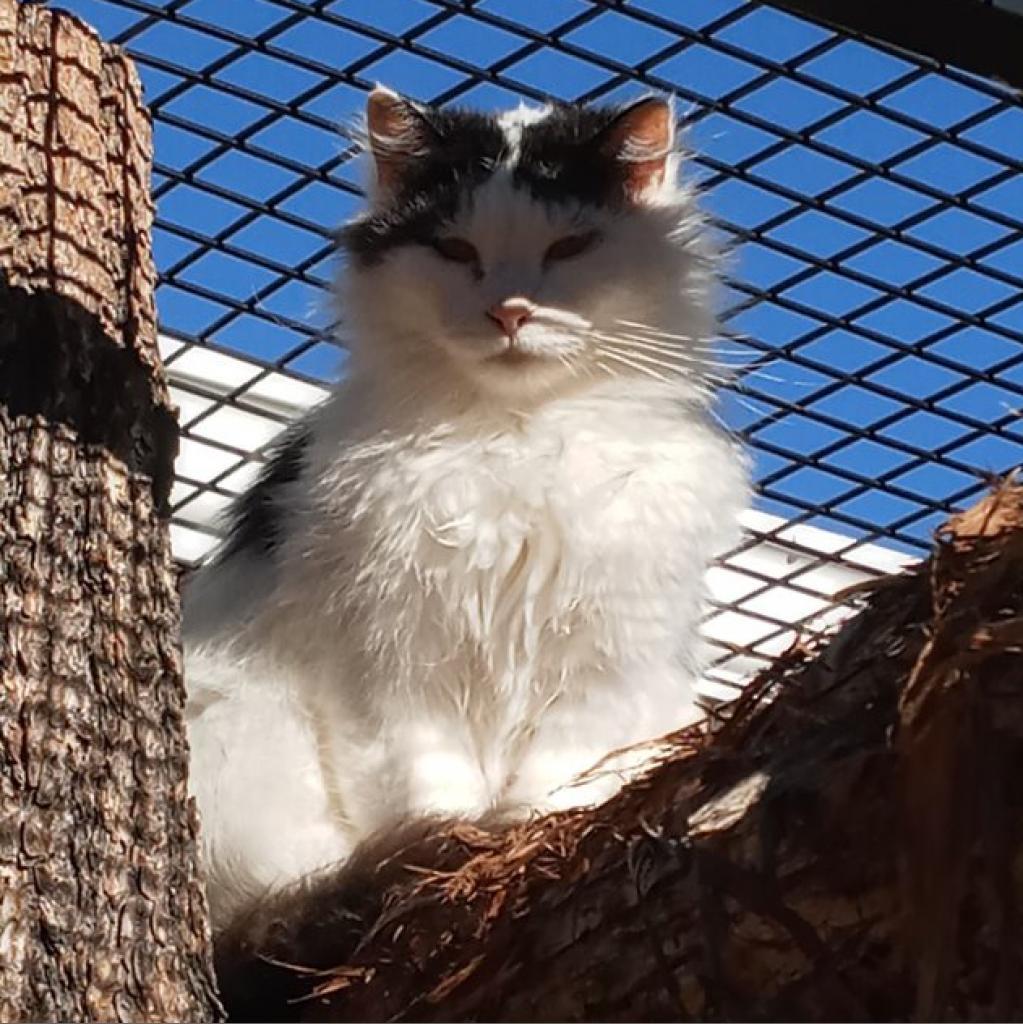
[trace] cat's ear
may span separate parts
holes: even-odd
[[[429,154],[435,136],[421,106],[383,86],[376,86],[367,98],[366,123],[369,147],[375,163],[378,195],[386,199],[399,191],[403,180],[415,163]]]
[[[639,202],[662,184],[669,170],[669,161],[674,147],[674,119],[671,104],[661,97],[646,97],[625,108],[601,131],[599,143],[602,154],[616,162],[622,187],[628,200]]]

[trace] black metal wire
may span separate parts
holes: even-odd
[[[157,147],[154,194],[159,208],[181,188],[237,207],[238,213],[215,231],[194,218],[183,224],[160,212],[157,229],[192,249],[160,266],[160,284],[212,304],[217,310],[194,337],[167,321],[165,331],[185,344],[237,356],[219,337],[246,316],[288,333],[294,340],[276,359],[245,356],[257,381],[279,374],[310,381],[293,363],[332,335],[323,327],[269,308],[290,284],[322,289],[334,223],[320,223],[288,207],[314,183],[348,197],[360,194],[349,168],[355,150],[340,138],[328,159],[309,159],[300,151],[282,152],[260,138],[283,123],[322,133],[337,131],[335,122],[309,107],[340,84],[364,91],[374,84],[374,65],[396,53],[420,59],[459,77],[428,100],[459,101],[481,85],[495,86],[536,101],[546,96],[516,71],[521,62],[546,50],[583,63],[600,79],[574,100],[593,101],[633,84],[675,94],[685,106],[684,121],[694,133],[713,114],[764,135],[764,145],[733,163],[699,151],[691,159],[708,192],[733,181],[758,190],[784,207],[752,225],[717,221],[729,248],[750,244],[794,264],[792,272],[766,285],[743,279],[739,261],[726,320],[730,329],[750,308],[767,306],[806,319],[809,325],[777,345],[732,328],[743,347],[782,374],[810,373],[818,380],[797,402],[779,395],[754,371],[736,373],[734,392],[757,409],[742,430],[752,449],[773,461],[757,482],[762,498],[786,512],[786,525],[821,521],[850,536],[849,546],[870,542],[923,553],[928,543],[925,527],[964,504],[987,484],[991,468],[971,454],[971,444],[995,436],[1009,446],[1020,446],[1020,416],[1014,407],[977,415],[949,405],[977,385],[991,385],[1023,408],[1023,337],[1023,328],[999,318],[1023,298],[1023,262],[997,268],[988,261],[1023,242],[1023,211],[994,210],[983,194],[1018,177],[1023,169],[1018,152],[987,144],[968,134],[1021,107],[1019,96],[997,84],[880,42],[869,45],[901,63],[885,82],[863,95],[823,78],[813,64],[860,37],[853,32],[827,31],[789,59],[780,60],[730,39],[729,30],[764,6],[747,0],[701,27],[690,27],[672,5],[620,0],[573,0],[561,22],[539,31],[516,8],[483,0],[418,0],[410,28],[393,32],[361,20],[336,0],[261,0],[280,15],[251,38],[204,17],[197,0],[102,0],[139,17],[116,37],[143,68],[178,80],[150,99],[155,122],[208,144],[202,153],[174,167]],[[742,569],[757,586],[734,605],[737,611],[764,624],[768,640],[790,632],[791,622],[746,607],[781,583],[804,597],[821,596],[819,587],[804,582],[817,566],[844,558],[778,538],[781,527],[768,534],[802,557],[783,577]],[[935,125],[890,104],[901,90],[937,77],[983,100],[981,107],[953,124]],[[676,84],[660,66],[690,51],[743,62],[751,74],[741,85],[713,98]],[[905,144],[876,163],[827,139],[825,132],[864,111],[908,132]],[[779,125],[744,104],[779,81],[811,90],[835,106],[802,127]],[[573,35],[609,12],[659,37],[642,57],[629,63],[585,46]],[[255,52],[309,75],[310,83],[285,100],[241,85],[224,76],[238,61]],[[845,173],[835,184],[806,195],[770,177],[767,162],[797,151],[842,164]],[[367,52],[337,67],[296,49],[282,37],[309,21],[365,40]],[[953,191],[922,180],[907,165],[943,144],[983,163],[987,172]],[[444,52],[426,37],[455,22],[507,33],[509,52],[489,63],[475,63],[471,54]],[[212,404],[186,424],[185,433],[244,462],[260,456],[202,434],[202,423],[223,407],[247,409],[250,382],[224,391],[192,382],[180,386]],[[257,116],[233,134],[174,107],[199,87],[258,108]],[[913,194],[921,207],[891,224],[846,206],[842,200],[869,182],[880,181]],[[917,229],[950,210],[981,219],[1000,235],[969,252],[919,235]],[[243,180],[217,183],[205,176],[219,159],[238,152],[276,167],[287,180],[269,195],[254,195]],[[825,257],[778,237],[776,233],[812,212],[861,237]],[[144,35],[166,22],[203,35],[226,49],[198,69],[179,54],[151,51]],[[1009,291],[982,309],[965,310],[923,291],[966,269]],[[881,243],[897,243],[932,265],[912,280],[895,283],[850,263]],[[240,236],[247,229],[270,222],[309,235],[309,251],[294,261],[257,251]],[[244,299],[213,277],[189,277],[211,253],[244,261],[267,277]],[[945,321],[915,340],[905,340],[863,319],[900,301]],[[856,308],[835,312],[809,304],[792,291],[827,274],[866,293]],[[1005,357],[988,366],[968,366],[942,350],[966,326],[1006,343]],[[923,396],[905,393],[875,377],[910,358],[947,375],[948,382]],[[814,346],[837,331],[876,350],[877,355],[849,371],[814,355]],[[855,423],[817,406],[849,390],[892,406],[871,420]],[[941,443],[915,443],[893,434],[912,416],[937,416],[953,435]],[[835,461],[863,443],[880,446],[895,460],[890,469],[870,474]],[[826,500],[812,500],[792,482],[800,472],[826,472],[836,485]],[[929,466],[947,470],[958,484],[931,491],[906,482],[907,473]],[[879,513],[860,513],[849,503],[881,493],[904,504],[904,510],[886,522]],[[199,493],[228,498],[235,463],[207,480],[186,480]],[[770,430],[797,422],[807,424],[805,442],[777,441]],[[750,655],[758,644],[738,645],[735,649]],[[184,520],[191,494],[176,509]]]

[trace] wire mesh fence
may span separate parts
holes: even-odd
[[[795,629],[819,629],[836,618],[831,596],[851,582],[904,565],[925,551],[935,525],[1021,459],[1023,353],[1023,103],[1008,87],[745,0],[245,0],[76,0],[63,3],[127,48],[139,66],[155,121],[158,293],[164,352],[184,426],[172,521],[177,555],[188,564],[205,557],[217,539],[217,515],[254,475],[266,446],[285,423],[320,398],[345,365],[325,293],[333,271],[332,232],[361,202],[356,152],[337,129],[361,110],[365,91],[380,81],[425,101],[503,107],[525,100],[616,100],[651,90],[674,93],[692,152],[687,171],[700,182],[729,260],[730,276],[720,301],[727,334],[724,359],[738,364],[719,413],[749,442],[759,492],[748,539],[713,572],[718,604],[706,627],[720,654],[714,677],[729,685],[792,641]]]

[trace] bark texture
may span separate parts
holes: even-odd
[[[1019,902],[1023,889],[1023,657],[1023,489],[1007,484],[941,531],[931,561],[908,575],[881,581],[863,597],[865,607],[826,646],[792,651],[753,683],[713,735],[679,734],[647,775],[600,809],[557,815],[498,834],[460,825],[396,841],[383,858],[375,854],[265,906],[218,944],[225,1002],[237,1019],[314,1020],[540,1021],[717,1020],[1022,1020]]]
[[[0,1020],[211,1021],[219,1011],[213,989],[207,913],[197,867],[196,815],[187,798],[178,601],[164,518],[177,437],[156,347],[149,199],[150,130],[136,74],[127,59],[70,16],[13,0],[0,0]]]

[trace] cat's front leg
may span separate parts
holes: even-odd
[[[490,809],[495,795],[472,748],[466,727],[462,722],[416,714],[415,721],[397,724],[387,732],[386,757],[381,773],[383,785],[388,792],[384,800],[399,812],[394,817],[409,818],[428,815],[463,819],[479,817]]]
[[[599,763],[602,755],[594,748],[585,744],[567,751],[563,745],[558,749],[549,749],[542,743],[537,749],[532,749],[501,795],[499,809],[502,817],[519,818],[550,813],[575,807],[600,805],[615,794],[628,779],[622,772]]]
[[[500,807],[510,815],[521,816],[528,811],[543,813],[603,803],[631,780],[644,772],[659,749],[658,738],[700,718],[686,674],[671,658],[662,663],[646,663],[618,673],[597,673],[577,681],[573,691],[551,705],[537,724],[500,798]]]

